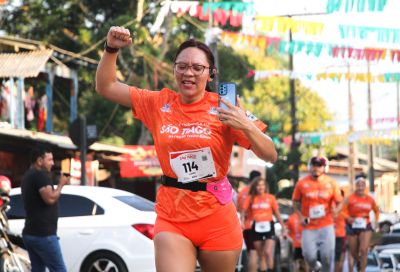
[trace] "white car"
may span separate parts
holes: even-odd
[[[391,229],[391,232],[394,233],[400,233],[400,223],[397,223],[393,225]]]
[[[380,271],[386,272],[395,272],[400,271],[400,249],[399,247],[397,248],[391,248],[385,249],[379,252],[378,256],[381,263],[380,266]]]
[[[155,271],[153,236],[155,218],[154,203],[137,195],[122,190],[100,187],[78,186],[64,186],[59,203],[58,235],[60,239],[61,248],[68,271],[73,272],[87,272],[104,271],[135,272]],[[15,234],[21,234],[24,224],[25,212],[23,207],[20,188],[13,188],[11,192],[11,208],[8,212],[10,231]]]

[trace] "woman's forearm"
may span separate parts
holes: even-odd
[[[257,128],[255,124],[251,122],[249,128],[245,130],[244,131],[244,132],[248,138],[251,144],[251,150],[261,159],[262,159],[267,162],[275,162],[277,159],[277,153],[274,144],[269,136],[266,135],[261,131]]]

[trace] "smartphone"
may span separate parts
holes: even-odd
[[[229,102],[233,105],[236,106],[237,94],[236,84],[235,83],[227,82],[220,82],[218,88],[218,93],[220,98],[223,98]],[[224,109],[228,109],[228,108],[224,103],[220,101],[218,106]]]

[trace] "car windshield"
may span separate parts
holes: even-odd
[[[376,258],[375,259],[375,255],[371,252],[369,253],[368,254],[367,265],[374,266],[378,266],[378,262]]]
[[[134,195],[132,196],[115,196],[114,198],[136,209],[143,211],[154,211],[155,203],[151,201],[146,199],[139,196]]]
[[[393,266],[392,261],[390,257],[380,257],[381,261],[381,268],[387,269],[392,268],[393,268]]]

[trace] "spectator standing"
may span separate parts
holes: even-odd
[[[312,270],[329,272],[334,257],[335,245],[334,214],[341,209],[341,204],[342,198],[336,181],[327,175],[328,169],[328,160],[324,157],[316,156],[309,159],[308,167],[310,174],[298,181],[295,187],[292,198],[294,211],[298,213],[301,222],[303,226],[302,239],[302,250],[304,258]],[[320,256],[322,267],[320,265],[318,259],[318,251]],[[337,207],[334,212],[333,207]]]
[[[55,189],[51,178],[51,170],[54,164],[53,155],[51,150],[44,147],[37,147],[32,150],[31,159],[31,166],[22,179],[21,187],[22,197],[26,214],[26,219],[22,235],[24,243],[28,252],[32,267],[32,272],[45,272],[46,266],[52,272],[62,272],[67,271],[64,262],[57,234],[58,210],[58,202],[63,186],[69,183],[69,178],[63,175],[60,176],[58,185]]]

